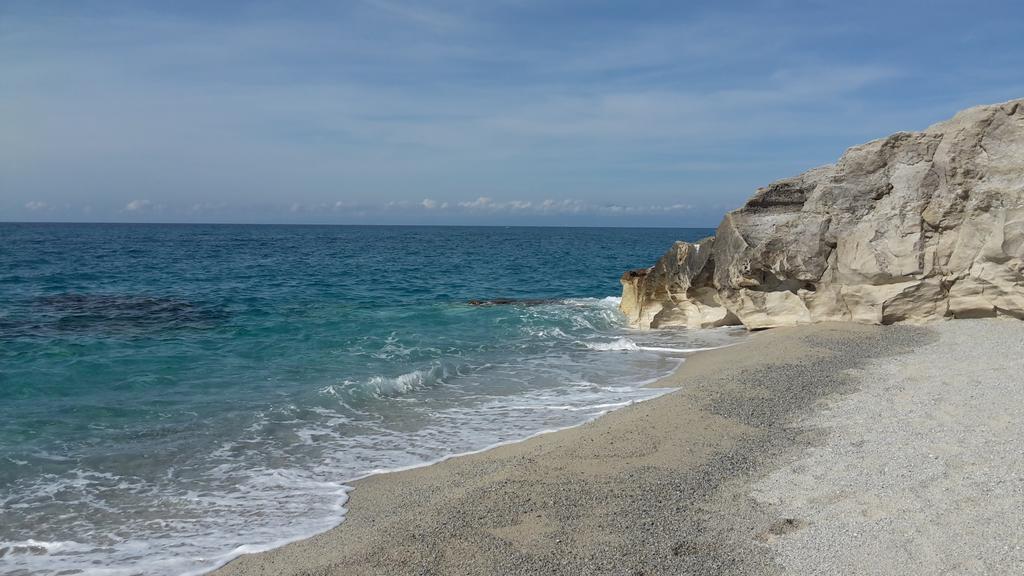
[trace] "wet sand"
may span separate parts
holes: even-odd
[[[832,442],[849,440],[841,422],[819,420],[831,410],[845,409],[858,394],[873,393],[879,411],[892,404],[875,388],[892,383],[865,379],[866,372],[894,365],[924,353],[942,358],[933,348],[957,335],[956,321],[922,327],[827,324],[757,333],[737,346],[696,354],[678,371],[658,384],[680,389],[653,400],[624,408],[585,425],[422,468],[366,478],[355,483],[345,523],[327,532],[268,552],[240,557],[214,573],[223,575],[478,574],[774,574],[813,573],[824,565],[802,560],[844,547],[829,528],[829,510],[843,501],[840,487],[852,469],[829,470],[830,460],[820,454]],[[815,486],[816,471],[800,464],[810,457],[830,475],[830,486]],[[1010,331],[1021,341],[1024,323],[1009,321],[976,321]],[[800,500],[799,493],[822,489],[830,498]],[[814,535],[803,548],[786,544],[802,534]],[[999,370],[986,372],[986,381],[996,381],[1007,375]],[[851,463],[864,456],[850,450]]]

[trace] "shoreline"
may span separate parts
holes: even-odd
[[[717,398],[727,402],[716,409],[712,382],[736,381],[744,371],[791,368],[829,358],[851,366],[875,354],[897,354],[910,350],[918,340],[927,340],[928,328],[831,324],[779,329],[750,335],[741,343],[690,355],[674,372],[648,386],[670,388],[662,395],[612,411],[573,427],[537,433],[527,438],[403,470],[372,474],[352,482],[345,520],[327,531],[267,551],[240,555],[209,574],[406,573],[491,573],[515,559],[525,574],[539,568],[570,573],[574,568],[607,573],[623,568],[650,565],[656,574],[663,562],[682,559],[691,564],[703,554],[682,554],[692,545],[669,541],[661,554],[651,554],[653,545],[626,545],[628,526],[609,526],[610,516],[599,511],[604,523],[589,528],[587,542],[579,542],[586,550],[599,540],[604,553],[562,562],[545,536],[564,533],[566,538],[553,538],[558,546],[580,532],[566,529],[580,521],[564,517],[567,506],[530,504],[518,514],[511,502],[531,503],[546,484],[556,484],[566,466],[540,462],[570,445],[577,453],[582,444],[593,446],[600,436],[605,453],[619,442],[631,456],[642,455],[637,436],[650,440],[642,427],[658,412],[654,429],[675,434],[682,443],[659,458],[642,457],[645,467],[679,469],[685,475],[705,475],[716,490],[701,493],[700,501],[728,488],[736,473],[718,474],[699,468],[727,456],[740,477],[780,466],[782,454],[814,443],[803,434],[781,434],[787,426],[774,426],[777,438],[767,438],[757,422],[747,422],[758,410],[739,416],[728,404],[744,398]],[[486,505],[475,511],[471,522],[462,506],[452,506],[459,495],[483,489],[467,479],[498,470],[505,479],[513,475],[524,488],[501,496],[504,506]],[[822,398],[850,391],[842,376],[806,396],[789,410],[777,405],[767,411],[784,423],[818,406]],[[581,484],[604,479],[608,471],[576,455],[567,459]],[[875,351],[864,347],[885,334],[893,342]],[[672,423],[674,416],[684,417],[701,426],[688,430]],[[772,457],[752,449],[755,440],[766,441]],[[606,462],[608,468],[630,476],[630,467]],[[679,515],[693,524],[695,508],[684,505],[689,513]],[[852,352],[842,341],[857,341],[859,352]],[[736,557],[754,558],[761,556],[748,550]],[[492,486],[482,492],[493,494],[499,488]],[[629,552],[646,551],[641,559]],[[632,463],[633,471],[641,470],[641,463]],[[395,539],[395,530],[408,537]],[[538,509],[540,516],[524,517]],[[615,555],[626,562],[615,564]],[[593,454],[607,461],[607,454]],[[609,427],[617,438],[609,438]]]
[[[454,453],[420,463],[388,469],[374,469],[349,479],[341,480],[340,484],[345,488],[344,497],[338,504],[343,510],[342,518],[332,527],[313,533],[263,545],[243,544],[227,553],[213,567],[187,571],[180,576],[201,576],[215,573],[229,564],[244,556],[268,553],[288,545],[315,537],[340,527],[347,517],[349,496],[355,489],[353,484],[372,477],[406,472],[436,465],[454,459],[481,454],[507,446],[526,442],[538,437],[561,432],[586,425],[613,412],[638,404],[655,400],[678,389],[665,384],[671,378],[696,354],[733,347],[738,344],[728,344],[720,346],[701,348],[673,349],[658,348],[652,349],[658,351],[669,351],[689,354],[680,358],[676,366],[666,375],[637,383],[636,388],[663,389],[656,394],[646,398],[612,406],[580,422],[560,427],[540,430],[524,437],[502,441],[469,451]]]

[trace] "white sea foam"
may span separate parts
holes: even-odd
[[[601,298],[570,298],[563,301],[566,304],[578,306],[590,306],[599,305],[605,307],[617,308],[621,302],[621,297],[615,296],[609,296]]]
[[[562,410],[575,412],[586,411],[606,411],[609,409],[619,408],[633,404],[637,401],[635,400],[629,400],[627,401],[592,405],[588,406],[570,406],[566,405],[560,406],[545,406],[544,408],[552,410]]]
[[[584,342],[583,344],[586,348],[597,351],[644,351],[683,354],[690,354],[698,352],[712,350],[724,347],[722,346],[682,348],[658,346],[640,345],[627,337],[622,337],[615,340],[606,342]]]
[[[368,387],[375,393],[382,396],[388,396],[402,394],[422,386],[427,383],[433,383],[435,379],[432,374],[433,370],[417,370],[394,377],[375,376],[370,378],[367,383]]]
[[[635,351],[641,348],[633,341],[628,338],[623,337],[609,342],[585,342],[584,346],[592,350],[601,351]]]
[[[391,396],[404,394],[414,390],[428,386],[432,386],[443,383],[445,379],[458,374],[458,368],[445,364],[439,364],[427,369],[416,370],[393,377],[377,376],[372,377],[365,383],[365,388],[378,396]]]
[[[528,327],[524,329],[529,335],[538,338],[546,338],[558,340],[559,339],[568,339],[571,337],[558,327],[542,328],[534,328]]]
[[[58,541],[54,542],[40,541],[32,539],[28,539],[23,541],[6,542],[0,541],[0,558],[24,554],[31,555],[56,554],[63,552],[89,550],[93,546],[74,541]]]
[[[707,351],[725,347],[725,346],[702,347],[694,348],[676,348],[652,346],[640,346],[639,349],[641,350],[659,352],[677,353],[690,354],[703,351]]]
[[[346,380],[340,383],[332,384],[323,387],[318,390],[320,395],[335,397],[347,397],[364,393],[376,397],[382,398],[398,396],[421,389],[443,384],[447,379],[461,375],[469,367],[463,367],[442,361],[428,368],[414,370],[395,376],[372,376],[361,382]]]

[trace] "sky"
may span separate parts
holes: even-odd
[[[0,221],[180,222],[661,226],[716,226],[725,212],[738,206],[760,186],[836,160],[848,147],[901,130],[920,130],[966,107],[1024,97],[1024,2],[729,1],[373,0],[324,2],[90,1],[63,2],[0,0]]]

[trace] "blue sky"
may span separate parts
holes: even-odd
[[[900,130],[921,129],[965,107],[1024,96],[1024,2],[777,1],[755,2],[448,1],[368,0],[345,2],[51,2],[4,0],[0,4],[0,220],[713,226],[762,184],[835,160],[847,147]]]

